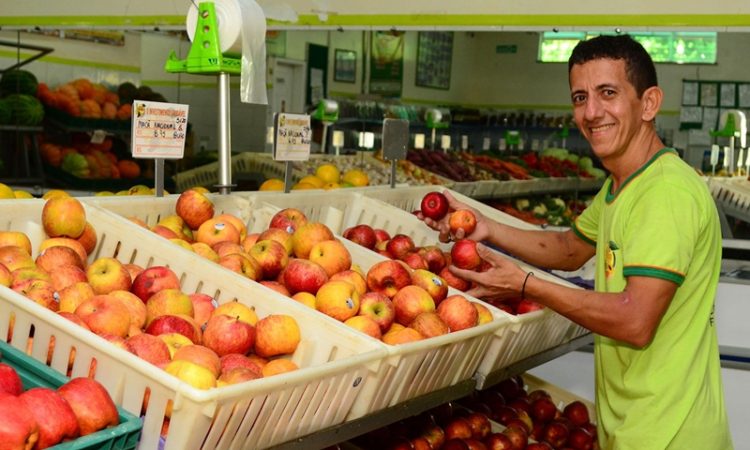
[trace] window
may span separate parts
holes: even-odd
[[[698,64],[716,64],[717,32],[645,32],[643,33],[629,33],[633,38],[641,43],[657,63]],[[540,41],[538,58],[539,62],[566,62],[574,47],[580,40],[592,38],[603,33],[589,32],[545,32],[540,35]]]

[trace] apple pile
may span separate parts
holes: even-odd
[[[253,308],[235,300],[219,305],[211,296],[199,292],[186,293],[181,290],[178,275],[167,266],[141,267],[135,264],[124,264],[115,258],[101,256],[87,264],[89,252],[95,247],[97,234],[86,220],[85,210],[77,199],[69,197],[47,199],[42,212],[42,226],[49,237],[42,241],[37,258],[31,258],[31,242],[26,234],[15,231],[0,231],[0,283],[181,379],[196,387],[205,389],[268,376],[296,369],[296,365],[288,356],[294,353],[300,340],[300,330],[295,318],[284,314],[272,314],[259,319]],[[52,357],[54,340],[50,345],[48,358]],[[90,228],[92,237],[87,239],[85,234]],[[8,340],[13,338],[10,328]]]
[[[401,344],[469,328],[492,320],[491,312],[484,306],[459,295],[448,295],[447,281],[427,269],[427,265],[414,269],[402,261],[389,260],[376,263],[365,273],[358,265],[353,264],[350,252],[325,224],[308,220],[304,212],[295,208],[286,208],[274,214],[266,230],[248,235],[245,243],[253,239],[249,254],[259,265],[262,276],[257,280],[262,284],[388,344]],[[407,236],[402,235],[388,241],[395,245],[412,241]],[[437,255],[443,260],[442,251],[436,247]],[[373,242],[377,233],[371,229]],[[347,235],[356,237],[356,231]]]
[[[596,426],[591,422],[588,409],[584,403],[578,400],[573,401],[560,408],[549,392],[543,389],[537,389],[527,393],[520,375],[502,381],[488,390],[476,391],[459,402],[472,410],[485,413],[492,420],[507,427],[501,432],[510,440],[510,445],[502,446],[490,446],[488,442],[488,449],[559,449],[590,450],[598,448]]]
[[[0,362],[0,441],[4,449],[43,449],[54,446],[59,443],[76,439],[119,424],[119,416],[116,406],[106,390],[99,382],[91,378],[79,377],[71,380],[56,389],[39,386],[24,391],[21,379],[13,366]]]

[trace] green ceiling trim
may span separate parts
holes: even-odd
[[[140,73],[141,70],[139,66],[134,66],[97,62],[58,57],[47,55],[36,60],[42,62],[65,65],[69,66],[86,67],[119,71],[123,72]],[[19,55],[16,51],[10,50],[0,50],[0,57],[16,59]],[[25,60],[37,53],[22,51],[20,54],[20,59]]]
[[[293,23],[268,19],[269,27],[305,27],[309,26],[322,27],[350,26],[354,27],[433,26],[487,27],[508,26],[556,27],[572,26],[581,27],[615,26],[702,27],[750,27],[750,14],[552,14],[416,14],[385,14],[373,15],[351,14],[329,14],[324,22],[318,15],[303,14],[298,16],[298,21]],[[185,24],[185,15],[145,16],[10,16],[0,17],[0,26],[20,28],[93,27],[127,28],[156,27],[184,28]]]
[[[142,84],[150,86],[173,87],[203,89],[217,89],[217,81],[203,82],[189,82],[173,80],[143,80]],[[239,81],[230,83],[230,88],[240,88],[241,85]]]
[[[132,27],[168,26],[172,27],[177,26],[185,27],[186,16],[180,16],[166,15],[160,16],[155,16],[10,16],[0,17],[0,26],[13,27],[38,27],[43,28],[68,27],[108,27],[123,28]]]
[[[549,27],[564,26],[613,26],[708,27],[750,26],[750,14],[697,14],[667,15],[631,14],[584,15],[580,14],[556,15],[533,14],[523,15],[491,15],[487,14],[457,15],[347,15],[330,14],[324,22],[316,15],[300,15],[297,23],[280,22],[269,20],[269,25],[332,26],[462,26],[472,27],[519,26]]]

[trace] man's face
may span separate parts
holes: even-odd
[[[598,59],[574,66],[570,72],[570,87],[575,121],[580,131],[589,142],[595,155],[605,164],[609,161],[614,161],[626,153],[633,138],[643,125],[642,106],[634,88],[627,78],[625,60]]]

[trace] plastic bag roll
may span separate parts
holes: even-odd
[[[226,54],[241,55],[241,101],[247,103],[267,104],[267,98],[265,78],[265,68],[266,52],[265,46],[266,20],[262,8],[253,0],[198,0],[198,4],[204,1],[214,1],[221,53]],[[186,16],[186,27],[189,38],[193,40],[198,17],[198,10],[192,3]]]

